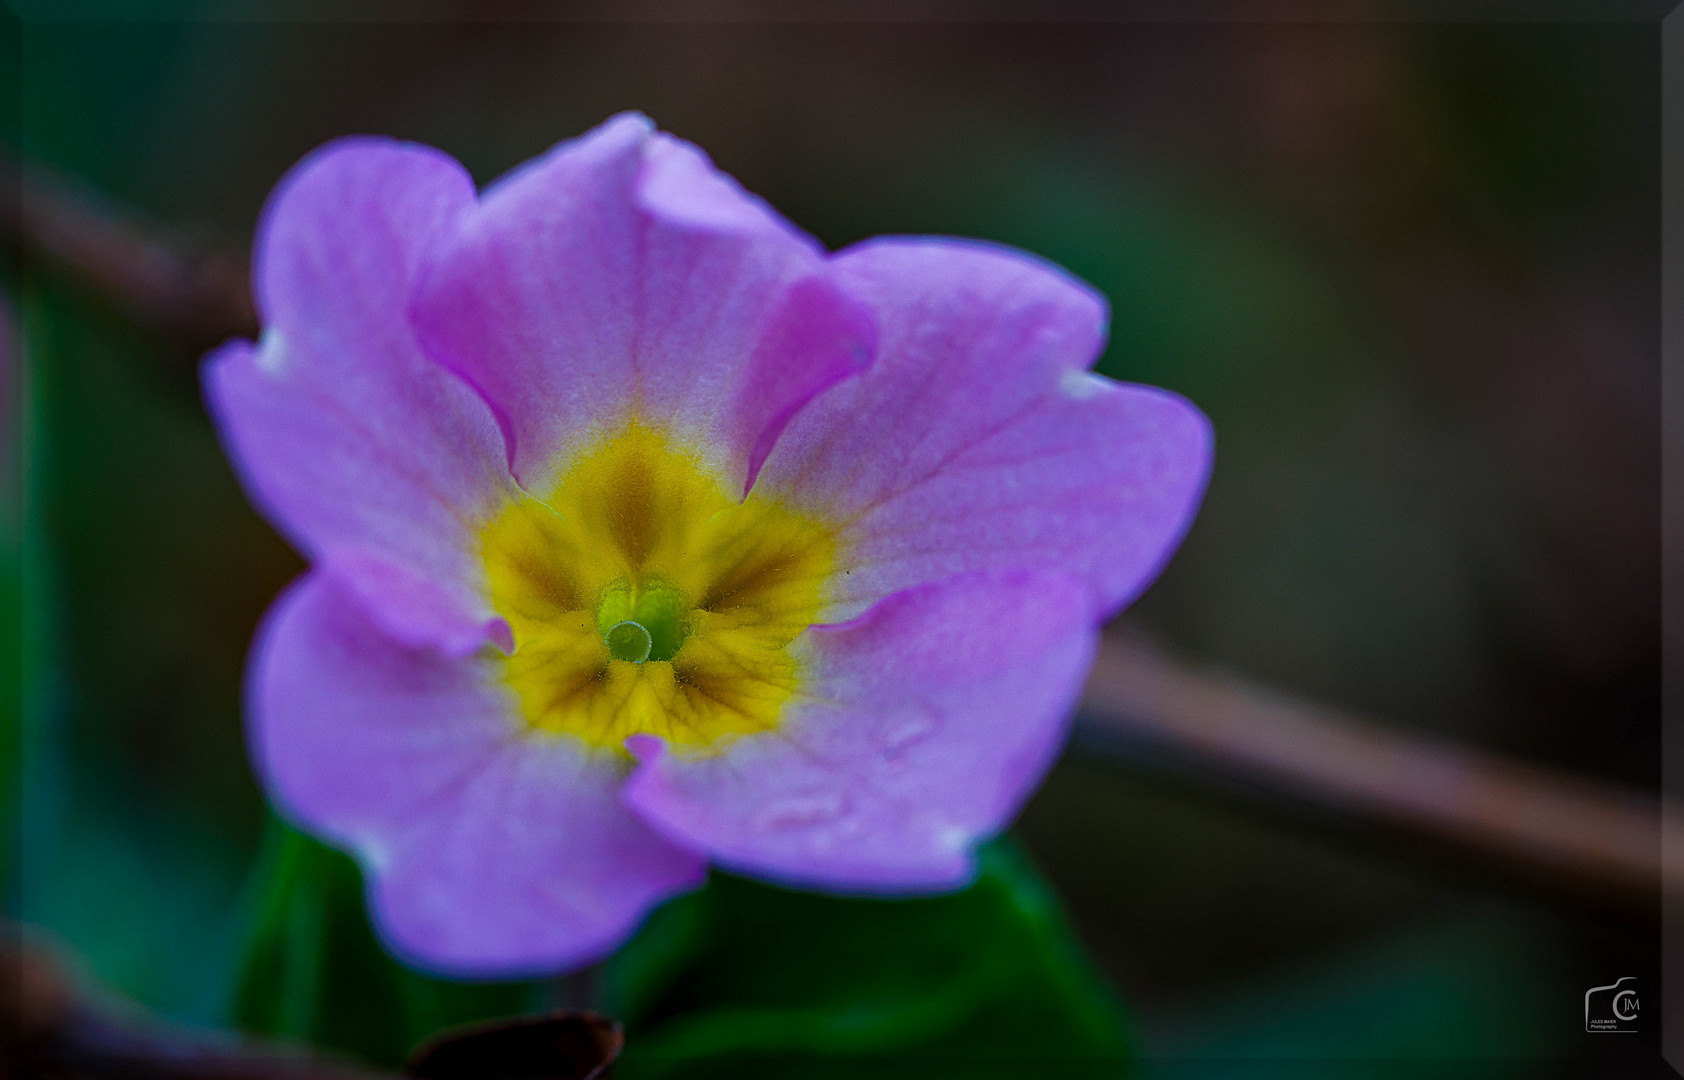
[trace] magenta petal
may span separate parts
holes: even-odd
[[[902,893],[959,887],[972,877],[975,845],[1006,825],[1055,757],[1096,641],[1091,595],[1084,583],[1061,574],[1011,571],[968,575],[898,593],[850,624],[813,628],[804,639],[810,660],[809,687],[789,706],[777,731],[739,739],[717,756],[675,754],[654,736],[637,736],[627,744],[643,762],[625,787],[625,803],[672,842],[704,851],[729,868],[788,884],[859,893]]]
[[[1066,569],[1089,583],[1105,612],[1131,600],[1155,576],[1191,521],[1209,472],[1210,426],[1193,405],[1165,391],[1116,383],[1085,372],[1104,343],[1105,308],[1102,299],[1063,272],[1020,253],[959,240],[893,239],[868,242],[840,253],[834,261],[842,284],[874,309],[879,333],[877,357],[868,371],[826,392],[796,416],[763,468],[756,488],[818,509],[848,524],[849,563],[834,595],[831,617],[845,617],[898,590],[955,573],[1012,567]]]
[[[461,650],[474,648],[492,617],[481,595],[474,528],[512,489],[500,435],[488,407],[462,381],[420,353],[405,315],[412,280],[442,237],[473,204],[472,183],[457,163],[437,151],[384,139],[360,138],[332,143],[297,166],[272,196],[260,226],[255,264],[256,291],[267,322],[260,343],[232,342],[208,358],[203,372],[207,397],[228,450],[256,503],[302,551],[354,577],[362,594],[382,597],[369,610],[403,640],[430,641]],[[418,584],[386,598],[383,585],[395,579]]]
[[[571,449],[634,418],[666,428],[709,458],[735,484],[744,485],[783,423],[814,394],[861,367],[870,358],[870,316],[832,282],[820,247],[716,170],[698,148],[654,131],[647,119],[629,113],[555,149],[492,186],[420,288],[413,318],[429,350],[475,385],[497,410],[512,450],[511,465],[522,482],[536,491],[545,489]]]
[[[617,758],[564,738],[534,736],[522,726],[512,694],[495,679],[494,661],[408,648],[391,641],[331,579],[312,573],[290,588],[268,616],[254,654],[249,707],[250,739],[264,784],[287,819],[349,848],[364,866],[376,925],[392,949],[421,968],[458,975],[486,977],[549,973],[600,958],[619,944],[654,904],[699,882],[705,866],[697,856],[666,843],[622,808],[615,795],[626,770]]]

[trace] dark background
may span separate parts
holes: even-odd
[[[1114,311],[1104,373],[1179,390],[1205,409],[1217,429],[1217,464],[1205,507],[1175,562],[1125,619],[1185,653],[1322,703],[1653,793],[1659,786],[1659,30],[1648,24],[422,24],[94,23],[21,27],[22,110],[0,134],[12,147],[205,249],[243,250],[272,183],[309,148],[344,132],[382,132],[432,143],[459,157],[482,182],[617,111],[641,108],[834,248],[877,233],[950,233],[1011,243],[1060,262],[1104,291]],[[265,605],[302,564],[246,505],[204,416],[192,354],[52,269],[10,270],[5,289],[27,333],[23,817],[9,908],[62,940],[100,980],[180,1019],[216,1022],[230,962],[232,920],[262,815],[240,739],[240,677],[250,633]],[[1658,1008],[1656,912],[1561,890],[1355,819],[1341,820],[1179,770],[1073,750],[1024,814],[1021,831],[1136,1018],[1144,1050],[1166,1072],[1177,1057],[1490,1057],[1491,1075],[1539,1075],[1543,1058],[1654,1052],[1653,1036],[1604,1041],[1582,1033],[1583,990],[1634,974]]]

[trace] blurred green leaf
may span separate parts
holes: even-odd
[[[1536,1061],[1563,1052],[1572,1031],[1572,1006],[1546,991],[1554,973],[1525,926],[1474,917],[1431,922],[1404,934],[1359,947],[1242,988],[1223,999],[1204,1002],[1190,1023],[1170,1025],[1152,1049],[1173,1060],[1210,1062],[1208,1069],[1187,1075],[1225,1076],[1219,1065],[1238,1060],[1337,1061],[1343,1069],[1337,1076],[1389,1078],[1400,1074],[1396,1062],[1413,1061],[1432,1060],[1432,1076],[1493,1078],[1536,1075]],[[1451,1067],[1457,1061],[1471,1063],[1466,1070]],[[1302,1075],[1330,1075],[1330,1070]]]
[[[252,915],[231,1001],[231,1022],[249,1032],[292,1038],[355,1055],[375,1064],[396,1065],[421,1041],[445,1028],[544,1008],[546,984],[529,982],[491,983],[455,982],[432,978],[402,966],[384,950],[368,924],[360,872],[350,858],[272,818],[254,876],[251,900]]]
[[[179,1021],[211,1021],[229,962],[227,912],[258,834],[260,800],[245,767],[238,720],[239,676],[246,639],[263,604],[297,562],[246,506],[198,404],[192,369],[59,278],[34,272],[20,286],[20,315],[28,372],[22,401],[27,473],[23,530],[21,716],[15,915],[57,937],[97,981]],[[266,548],[282,557],[274,573],[249,555]]]
[[[18,913],[19,844],[24,730],[24,653],[40,640],[25,630],[38,613],[25,605],[24,572],[26,550],[21,498],[24,491],[22,413],[22,340],[5,280],[0,277],[0,910],[15,918]],[[10,44],[0,31],[0,51]]]
[[[999,843],[986,850],[978,883],[957,895],[905,901],[847,899],[793,892],[717,873],[707,887],[659,908],[605,969],[610,1011],[630,1025],[622,1077],[740,1075],[757,1063],[789,1076],[845,1074],[862,1066],[910,1075],[1015,1075],[1055,1060],[1066,1075],[1121,1075],[1128,1043],[1115,1001],[1087,966],[1050,891],[1014,847]],[[385,1065],[399,1063],[418,1042],[447,1027],[544,1008],[546,983],[450,983],[409,970],[387,955],[368,925],[359,871],[348,857],[272,819],[253,882],[246,948],[232,996],[231,1020],[246,1031],[307,1041]]]
[[[1000,842],[983,851],[980,880],[961,893],[919,900],[849,899],[793,892],[717,873],[706,888],[668,903],[608,964],[606,975],[610,1009],[628,1025],[627,1052],[618,1072],[622,1077],[739,1075],[770,1070],[780,1076],[856,1075],[867,1060],[874,1076],[891,1067],[907,1075],[1021,1075],[1057,1060],[1061,1075],[1120,1075],[1127,1060],[1127,1040],[1116,1003],[1087,965],[1051,892],[1014,846]]]

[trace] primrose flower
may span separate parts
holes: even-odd
[[[434,149],[380,138],[346,138],[314,152],[278,185],[259,226],[254,273],[262,339],[227,343],[206,362],[206,397],[250,496],[312,563],[265,618],[248,677],[249,738],[260,779],[284,817],[354,853],[365,870],[374,924],[396,953],[426,969],[473,977],[548,972],[597,959],[621,942],[655,903],[700,883],[709,863],[787,885],[852,894],[900,895],[959,888],[974,875],[974,848],[1007,824],[1056,754],[1104,618],[1134,597],[1163,565],[1190,520],[1207,476],[1211,438],[1202,414],[1177,396],[1088,374],[1105,336],[1103,300],[1055,267],[1001,247],[949,239],[880,238],[831,254],[713,168],[704,153],[628,113],[524,165],[479,194],[463,168]]]

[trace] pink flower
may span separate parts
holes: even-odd
[[[1211,434],[1202,414],[1177,396],[1088,374],[1105,336],[1104,301],[1053,266],[999,247],[952,239],[880,238],[832,255],[714,168],[701,151],[625,114],[521,167],[479,196],[456,161],[427,147],[375,138],[342,139],[310,155],[276,189],[259,228],[255,267],[262,340],[229,342],[206,362],[206,394],[251,496],[313,563],[272,609],[255,645],[249,684],[250,744],[262,782],[285,817],[355,854],[366,872],[373,919],[391,948],[420,967],[468,976],[548,972],[599,958],[625,939],[651,906],[702,881],[708,862],[784,884],[848,893],[905,894],[959,888],[974,874],[974,848],[1007,824],[1057,753],[1103,619],[1140,593],[1190,523],[1209,468]]]

